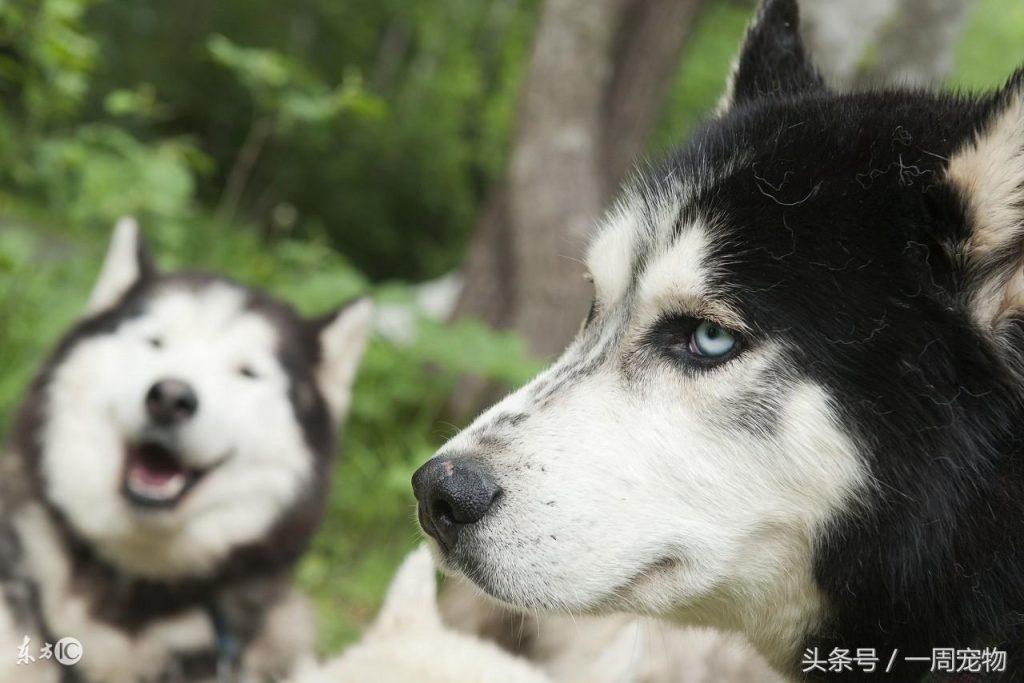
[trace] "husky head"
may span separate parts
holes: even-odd
[[[351,384],[366,340],[372,308],[360,300],[318,320],[305,321],[288,305],[224,278],[197,274],[158,274],[142,244],[133,220],[120,222],[84,316],[61,341],[32,386],[15,428],[15,448],[27,461],[40,495],[70,536],[118,571],[152,580],[172,580],[215,575],[228,561],[287,563],[301,551],[318,522],[326,492],[336,426],[347,409]]]
[[[981,596],[1021,564],[983,560],[995,530],[965,527],[965,519],[1019,518],[1019,476],[1008,458],[1019,446],[1024,307],[1024,72],[995,95],[976,98],[897,91],[844,95],[831,92],[804,56],[794,0],[767,0],[750,28],[721,110],[689,143],[627,190],[594,235],[586,258],[595,289],[594,303],[575,340],[551,368],[483,414],[418,471],[414,479],[421,523],[450,567],[503,601],[525,608],[644,612],[745,631],[775,663],[788,660],[813,632],[847,630],[846,647],[876,644],[878,635],[914,624],[913,643],[942,644],[939,628],[975,633],[995,602],[961,615],[950,603],[974,591]],[[967,581],[963,562],[983,566]]]

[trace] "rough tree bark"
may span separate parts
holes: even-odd
[[[589,302],[590,292],[580,263],[586,236],[610,196],[641,154],[659,113],[683,45],[704,0],[547,0],[543,7],[523,88],[506,176],[492,192],[481,215],[467,261],[464,287],[453,315],[478,317],[496,328],[514,330],[526,338],[530,353],[542,358],[558,354],[576,330]],[[486,384],[475,378],[464,379],[452,399],[451,413],[463,417],[492,398]]]
[[[614,56],[614,75],[605,93],[603,144],[604,174],[607,180],[606,197],[614,194],[625,177],[645,151],[648,140],[660,114],[672,79],[678,69],[681,51],[695,24],[704,2],[691,0],[640,0],[629,3],[622,14]]]
[[[505,182],[507,195],[504,205],[509,235],[507,256],[513,268],[513,305],[506,325],[524,335],[534,355],[549,356],[557,352],[578,324],[572,314],[585,306],[589,295],[580,264],[572,259],[579,256],[588,227],[597,217],[604,201],[604,178],[601,172],[602,118],[605,90],[613,72],[612,50],[621,0],[549,0],[544,6],[517,118],[519,125]]]

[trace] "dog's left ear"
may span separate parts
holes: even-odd
[[[338,421],[345,415],[350,401],[352,385],[372,327],[373,305],[369,298],[362,298],[348,304],[333,313],[313,321],[319,343],[320,353],[316,376],[319,387],[327,402],[332,416]]]
[[[729,80],[726,91],[718,105],[718,112],[723,113],[743,103],[766,97],[782,97],[825,88],[824,81],[808,57],[799,32],[799,10],[796,0],[762,0],[754,19],[747,31],[745,39]]]
[[[1024,315],[1024,67],[1010,79],[1006,87],[992,98],[973,138],[951,156],[947,169],[947,180],[963,202],[969,229],[965,244],[959,245],[968,273],[971,312],[976,322],[984,328],[995,329],[1007,318]]]
[[[127,216],[120,219],[114,227],[112,238],[96,283],[90,295],[85,312],[87,316],[112,306],[137,282],[155,275],[156,270],[152,259],[141,236],[137,222],[133,217]]]

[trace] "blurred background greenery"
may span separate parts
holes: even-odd
[[[384,302],[411,302],[414,284],[445,274],[461,264],[486,194],[504,168],[520,90],[541,5],[540,0],[302,0],[287,3],[267,0],[0,0],[0,434],[4,433],[21,392],[41,357],[82,307],[114,220],[127,212],[138,216],[162,266],[215,269],[285,297],[307,312],[322,311],[357,293],[369,291]],[[418,539],[408,487],[409,475],[455,427],[441,421],[456,378],[468,372],[515,385],[537,369],[522,340],[467,318],[449,326],[423,319],[411,344],[374,340],[360,376],[325,526],[299,571],[299,582],[314,596],[322,614],[324,648],[332,650],[353,638],[373,612],[397,560]],[[685,135],[714,105],[754,2],[742,0],[708,1],[685,48],[649,147],[654,156]],[[1024,4],[1017,0],[980,0],[959,45],[952,84],[969,89],[1002,83],[1024,54]]]

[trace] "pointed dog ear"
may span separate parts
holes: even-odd
[[[339,310],[313,321],[320,348],[319,364],[316,370],[316,379],[321,392],[325,398],[333,418],[338,421],[346,414],[357,369],[371,331],[374,307],[369,298],[362,298],[343,306]]]
[[[88,315],[113,306],[138,281],[154,277],[156,270],[152,259],[141,236],[137,222],[133,217],[127,216],[120,219],[114,227],[113,234],[98,278],[89,297],[85,312]]]
[[[388,635],[416,630],[436,630],[442,628],[441,617],[437,602],[436,570],[433,559],[426,544],[422,544],[419,548],[408,555],[396,573],[389,587],[381,610],[372,628],[373,634]]]
[[[799,32],[799,12],[796,0],[762,0],[754,19],[748,29],[728,82],[726,91],[718,105],[718,112],[723,113],[743,103],[766,97],[783,97],[807,91],[826,89],[824,81],[808,57]]]
[[[951,156],[947,169],[947,179],[963,203],[969,230],[966,243],[959,246],[969,274],[971,312],[976,322],[984,328],[995,328],[1003,319],[1024,315],[1024,67],[1011,78],[1006,87],[993,97],[972,139]]]

